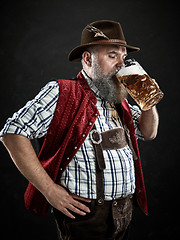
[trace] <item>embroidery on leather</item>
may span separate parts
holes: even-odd
[[[111,143],[117,143],[122,141],[122,134],[118,132],[116,132],[115,137],[114,135],[111,139],[110,137],[109,140]]]
[[[122,128],[118,128],[116,129],[111,129],[107,131],[101,133],[102,137],[102,144],[103,150],[114,150],[122,148],[126,146],[127,144],[126,138],[125,136],[124,129]]]

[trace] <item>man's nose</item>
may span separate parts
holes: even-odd
[[[124,59],[122,56],[119,56],[117,60],[117,62],[116,66],[119,68],[124,67],[125,66]]]

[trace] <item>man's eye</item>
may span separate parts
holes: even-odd
[[[114,59],[116,56],[115,54],[110,54],[109,57],[110,58]]]

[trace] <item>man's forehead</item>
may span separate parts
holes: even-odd
[[[126,47],[117,45],[100,45],[99,48],[100,52],[102,49],[102,51],[111,52],[116,52],[119,53],[117,52],[127,53]]]

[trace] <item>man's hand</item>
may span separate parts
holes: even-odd
[[[46,197],[47,201],[54,207],[63,213],[67,216],[73,219],[76,217],[70,213],[69,210],[70,210],[73,212],[83,216],[90,212],[90,209],[86,206],[78,201],[76,200],[79,200],[87,202],[91,202],[91,200],[78,196],[74,194],[69,193],[62,187],[54,183],[50,188]]]

